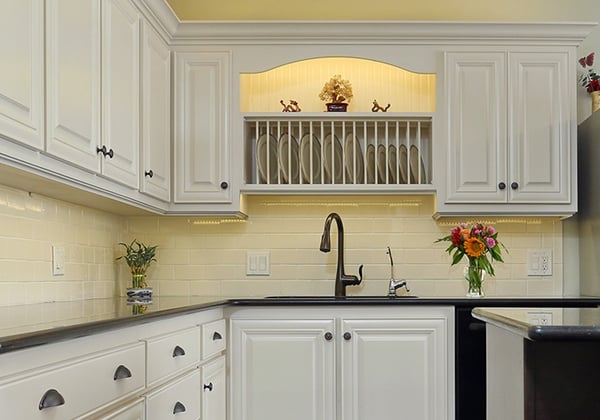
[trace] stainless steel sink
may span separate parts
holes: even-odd
[[[300,295],[294,296],[290,295],[286,296],[269,296],[265,298],[268,299],[296,300],[362,300],[384,300],[407,299],[414,299],[419,297],[417,296],[411,295],[389,296],[385,295],[371,296],[364,295],[346,296],[340,297],[320,295]]]

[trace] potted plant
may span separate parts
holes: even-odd
[[[347,80],[342,79],[341,75],[334,75],[323,87],[319,97],[322,100],[326,102],[327,110],[329,112],[346,112],[348,104],[351,100],[353,96],[351,83]]]
[[[125,254],[117,258],[117,260],[124,259],[130,269],[132,277],[132,287],[127,289],[127,295],[129,299],[150,299],[152,294],[152,288],[147,286],[146,277],[146,272],[150,264],[156,261],[155,255],[156,255],[157,246],[148,246],[134,239],[130,244],[118,243],[125,248]]]

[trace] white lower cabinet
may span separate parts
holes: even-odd
[[[226,366],[224,353],[226,349],[226,325],[221,308],[206,310],[162,319],[55,343],[0,354],[0,419],[55,420],[71,419],[90,420],[163,420],[167,419],[226,420]]]
[[[301,420],[395,420],[399,419],[422,420],[450,420],[454,419],[453,332],[453,308],[396,306],[383,308],[364,307],[344,308],[270,308],[239,310],[231,315],[231,420],[268,420],[272,419]]]
[[[117,408],[113,409],[109,412],[104,414],[96,414],[91,417],[85,417],[85,420],[132,420],[145,420],[145,402],[144,398],[139,398],[133,402]]]
[[[226,420],[226,359],[224,355],[205,365],[201,368],[202,374],[202,393],[201,404],[202,420]]]
[[[277,419],[296,420],[335,420],[335,344],[333,337],[335,323],[334,319],[278,319],[273,316],[265,319],[232,319],[232,348],[231,377],[232,420],[273,420]],[[332,338],[328,339],[330,333]]]
[[[146,409],[146,420],[186,419],[195,420],[200,419],[200,384],[201,380],[200,375],[200,370],[196,370],[180,379],[170,382],[147,396]]]
[[[94,409],[142,391],[145,385],[144,346],[141,342],[132,345],[94,353],[43,368],[21,372],[0,382],[0,403],[3,418],[18,419],[59,419],[76,418]],[[32,363],[36,360],[33,356]]]

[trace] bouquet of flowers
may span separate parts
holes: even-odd
[[[462,222],[461,224],[451,229],[450,235],[440,238],[435,242],[447,241],[451,242],[446,251],[452,255],[452,265],[459,263],[466,254],[469,261],[469,265],[475,266],[494,276],[494,270],[488,255],[495,261],[503,262],[500,246],[502,245],[497,239],[498,233],[493,227],[477,223],[470,226]]]
[[[498,232],[491,226],[485,225],[478,223],[470,225],[462,223],[451,229],[450,235],[440,238],[435,242],[448,241],[451,243],[446,250],[452,257],[452,265],[458,264],[466,255],[469,263],[465,271],[465,277],[469,284],[469,296],[480,296],[483,277],[483,272],[487,272],[489,275],[494,276],[494,269],[491,261],[503,262],[500,248],[505,246],[498,239]]]
[[[591,66],[593,65],[595,53],[593,52],[588,55],[579,59],[578,62],[583,68],[588,70],[580,76],[579,81],[582,87],[586,88],[586,91],[589,93],[600,90],[600,76],[595,72]]]

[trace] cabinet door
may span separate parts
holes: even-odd
[[[202,402],[201,407],[202,415],[201,420],[226,420],[226,383],[225,356],[221,356],[212,362],[202,367]]]
[[[97,148],[100,143],[100,0],[61,0],[46,2],[46,55],[47,113],[46,124],[47,136],[46,147],[48,152],[56,157],[92,171],[100,172],[100,160],[97,155]]]
[[[39,149],[43,149],[44,139],[43,121],[44,117],[44,84],[43,16],[44,4],[43,0],[3,0],[0,4],[0,51],[2,51],[2,66],[0,70],[0,137],[5,137]]]
[[[171,92],[170,51],[167,45],[153,29],[147,24],[142,24],[142,44],[141,48],[142,58],[142,128],[141,175],[140,190],[144,193],[168,202],[170,198],[170,157],[171,143],[170,106]]]
[[[506,202],[507,189],[499,187],[499,183],[509,184],[507,180],[506,143],[506,66],[504,53],[479,53],[462,52],[446,54],[446,80],[447,116],[449,129],[447,149],[447,192],[446,203],[469,203],[473,202],[500,203]]]
[[[175,52],[175,96],[174,100],[175,132],[174,146],[176,163],[174,174],[174,202],[179,203],[232,203],[230,183],[230,161],[229,116],[228,105],[230,101],[230,54],[226,52]]]
[[[231,420],[335,420],[335,354],[334,323],[333,319],[317,320],[232,320],[231,396],[232,406]]]
[[[139,133],[139,38],[139,25],[140,19],[137,11],[129,0],[110,0],[103,2],[102,25],[102,144],[112,155],[105,156],[102,160],[103,164],[102,173],[113,180],[138,189]]]
[[[449,419],[448,390],[447,320],[434,319],[386,319],[354,320],[346,319],[342,321],[341,381],[342,395],[341,418],[345,420],[394,420],[401,419],[440,420]]]
[[[515,183],[509,190],[509,198],[510,202],[531,203],[571,203],[571,163],[572,157],[570,133],[571,125],[571,91],[568,86],[575,86],[568,74],[569,53],[509,53],[510,74],[509,95],[511,129],[510,136],[510,153],[511,171],[508,185]]]

